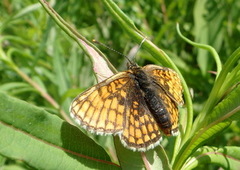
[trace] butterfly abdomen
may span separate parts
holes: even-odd
[[[163,101],[158,94],[156,88],[153,84],[153,83],[146,74],[143,70],[140,69],[134,72],[135,78],[140,88],[143,93],[145,101],[150,111],[158,125],[165,134],[166,135],[171,135],[171,131],[172,125],[170,117],[168,112],[163,102]]]

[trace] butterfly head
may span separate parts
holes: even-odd
[[[132,70],[138,68],[140,67],[136,64],[138,63],[133,62],[129,60],[128,59],[129,62],[127,64],[128,69]]]

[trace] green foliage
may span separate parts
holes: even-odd
[[[8,158],[20,160],[37,169],[45,169],[46,167],[50,169],[58,169],[60,164],[62,169],[80,169],[88,167],[90,168],[99,167],[103,169],[110,169],[114,167],[114,165],[110,162],[110,158],[104,150],[92,140],[81,132],[75,127],[67,123],[58,117],[47,112],[42,109],[33,106],[27,103],[8,96],[6,94],[0,93],[0,98],[1,102],[0,106],[1,120],[0,135],[1,139],[0,143],[1,149],[1,154],[8,157]],[[96,158],[91,161],[90,157]],[[83,164],[78,162],[84,162]],[[117,168],[116,164],[115,168]]]
[[[116,1],[116,5],[112,0],[94,1],[70,1],[56,2],[49,5],[45,1],[39,0],[39,4],[29,0],[14,3],[10,0],[2,0],[0,4],[0,111],[0,166],[6,169],[77,169],[119,169],[118,162],[122,169],[190,169],[195,168],[206,169],[220,167],[227,169],[235,169],[240,166],[240,130],[239,126],[240,112],[240,68],[239,64],[240,50],[238,41],[240,37],[239,11],[240,5],[238,0],[222,1],[193,0],[179,1]],[[95,83],[94,71],[98,79],[112,75],[117,70],[121,71],[125,69],[125,58],[109,50],[103,49],[104,54],[90,42],[93,38],[106,43],[125,54],[147,37],[137,54],[136,59],[139,65],[153,63],[173,68],[180,74],[184,88],[185,107],[180,109],[181,134],[177,137],[164,138],[162,145],[145,153],[133,152],[123,147],[118,138],[95,136],[70,125],[68,110],[72,98]],[[216,70],[216,75],[210,74]],[[175,29],[178,21],[179,27]]]

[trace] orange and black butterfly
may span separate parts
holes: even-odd
[[[115,135],[119,135],[122,144],[133,151],[145,151],[154,147],[160,143],[162,134],[163,133],[168,136],[174,136],[178,134],[178,122],[179,116],[178,109],[178,105],[183,105],[182,88],[180,79],[177,73],[171,69],[154,65],[148,65],[141,67],[131,63],[129,70],[121,72],[99,83],[82,93],[73,100],[70,109],[71,115],[79,125],[91,132],[101,135],[111,134]]]

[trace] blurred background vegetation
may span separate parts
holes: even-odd
[[[58,114],[58,110],[42,97],[39,92],[24,80],[3,58],[5,56],[12,59],[16,66],[46,91],[61,107],[64,111],[68,113],[68,108],[72,98],[85,89],[96,83],[90,60],[73,40],[64,33],[51,18],[37,1],[29,0],[24,0],[16,2],[12,0],[1,0],[0,5],[0,40],[1,44],[0,49],[0,90],[28,102],[46,109],[54,114]],[[182,33],[187,37],[195,42],[207,44],[213,46],[218,53],[223,64],[233,51],[239,47],[240,43],[240,0],[183,0],[175,1],[153,0],[145,0],[133,1],[123,0],[116,2],[123,11],[150,40],[169,55],[174,62],[179,68],[192,92],[195,115],[199,112],[207,98],[214,82],[216,66],[213,57],[206,51],[195,48],[183,41],[178,35],[176,31],[176,23],[179,22]],[[127,35],[115,21],[104,7],[100,0],[71,0],[67,1],[50,1],[52,6],[58,13],[62,17],[73,27],[89,40],[96,39],[121,52],[126,55],[133,47],[137,45],[134,39],[130,39]],[[219,136],[212,140],[209,145],[235,145],[240,146],[240,127],[239,123],[233,123],[224,136]],[[118,70],[121,71],[126,69],[125,59],[121,56],[103,47],[99,47]],[[136,60],[139,65],[145,65],[149,63],[162,64],[157,62],[145,50],[141,49],[136,55]]]

